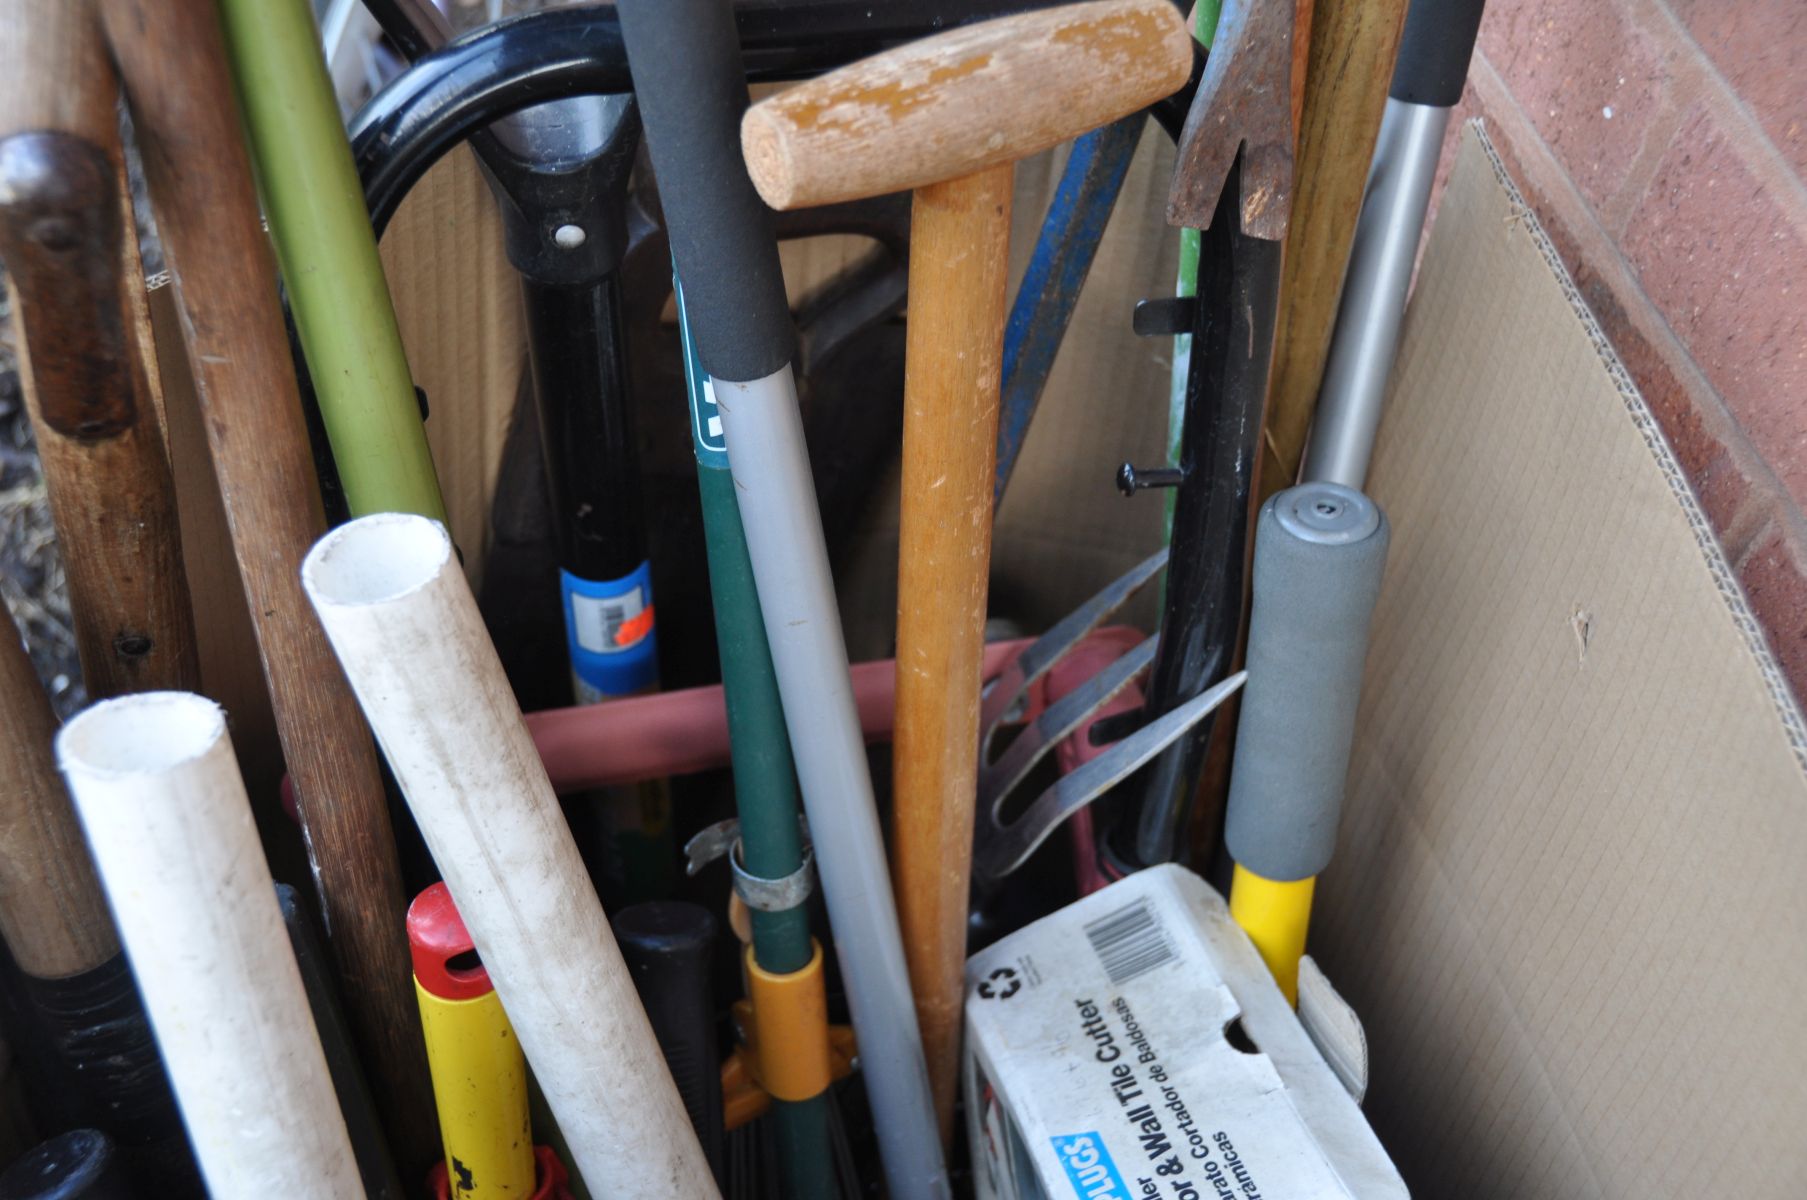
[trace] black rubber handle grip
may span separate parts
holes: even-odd
[[[794,334],[769,210],[754,190],[740,150],[739,126],[749,101],[735,21],[728,0],[620,0],[617,9],[673,253],[683,286],[688,319],[703,367],[713,377],[741,383],[765,377],[790,363],[794,350]]]
[[[1444,108],[1453,107],[1461,97],[1484,8],[1484,0],[1410,0],[1389,95],[1398,101]]]
[[[132,1187],[125,1165],[112,1141],[105,1134],[93,1129],[76,1129],[41,1143],[13,1163],[0,1178],[0,1200],[137,1200],[140,1193]]]
[[[675,901],[653,901],[626,907],[612,919],[617,942],[706,1156],[719,1182],[723,1177],[723,1106],[709,967],[717,928],[713,915],[699,905]]]

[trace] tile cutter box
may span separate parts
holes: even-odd
[[[1405,1197],[1406,1188],[1348,1091],[1325,1061],[1217,893],[1190,871],[1169,864],[1142,871],[1017,932],[970,959],[966,967],[966,1110],[979,1200],[1133,1200],[1298,1200]]]

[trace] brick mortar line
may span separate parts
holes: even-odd
[[[1795,229],[1807,229],[1807,185],[1774,141],[1760,118],[1720,69],[1717,62],[1664,0],[1628,0],[1626,11],[1641,21],[1645,30],[1654,34],[1659,23],[1665,35],[1692,51],[1689,73],[1696,75],[1694,91],[1697,101],[1709,108],[1741,161],[1764,186],[1771,189]],[[1721,3],[1738,3],[1744,0],[1714,0]],[[1679,71],[1674,82],[1683,82]]]
[[[1768,461],[1762,455],[1667,318],[1646,291],[1617,238],[1606,228],[1495,66],[1478,50],[1469,74],[1471,90],[1487,117],[1501,119],[1501,142],[1520,161],[1526,184],[1549,212],[1538,216],[1564,229],[1584,262],[1625,308],[1627,319],[1672,373],[1690,408],[1750,485],[1749,492],[1719,532],[1728,558],[1742,560],[1773,519],[1799,559],[1807,560],[1807,521]]]

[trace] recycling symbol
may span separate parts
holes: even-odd
[[[979,996],[984,999],[1007,1000],[1019,991],[1022,985],[1016,971],[1009,967],[999,967],[979,983],[977,990]]]

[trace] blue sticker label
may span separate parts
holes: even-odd
[[[728,469],[728,457],[721,419],[710,378],[704,370],[695,350],[686,316],[681,285],[674,274],[674,289],[690,410],[695,456],[700,466],[713,469]]]
[[[1129,1200],[1130,1196],[1100,1135],[1095,1131],[1052,1137],[1051,1142],[1074,1189],[1075,1196],[1085,1200]]]
[[[590,581],[561,570],[561,586],[569,652],[580,703],[637,693],[657,683],[657,646],[649,562],[642,562],[634,572],[617,580]]]

